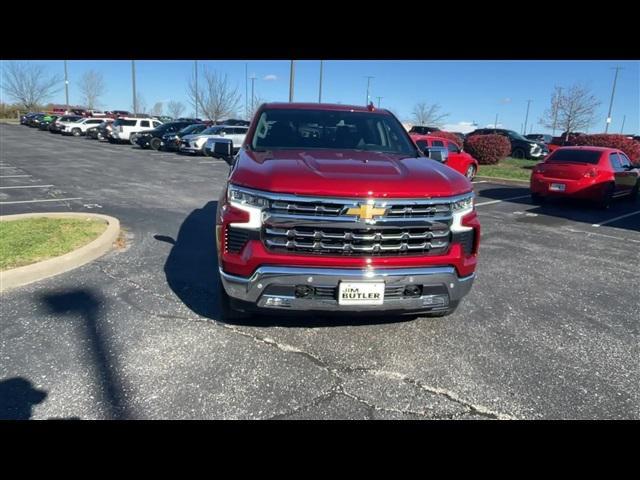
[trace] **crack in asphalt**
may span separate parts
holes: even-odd
[[[510,415],[494,411],[482,405],[471,403],[461,398],[454,392],[442,388],[425,385],[421,382],[402,373],[365,367],[344,367],[332,368],[329,363],[314,355],[291,345],[279,342],[269,337],[249,332],[232,325],[221,322],[215,319],[204,319],[198,315],[193,317],[176,315],[160,314],[146,310],[133,302],[123,298],[125,302],[140,311],[158,318],[197,321],[205,322],[217,326],[222,327],[234,333],[251,339],[255,342],[274,348],[286,353],[291,353],[302,356],[313,364],[329,373],[337,382],[328,390],[321,393],[315,397],[308,403],[292,410],[277,414],[265,419],[281,419],[299,412],[312,408],[341,394],[364,405],[370,409],[369,417],[373,419],[372,412],[377,411],[419,416],[427,419],[452,419],[471,414],[475,414],[490,419],[510,420],[516,418]],[[345,374],[360,372],[381,376],[401,381],[419,390],[443,397],[465,408],[464,412],[446,416],[431,415],[424,412],[418,411],[397,409],[379,406],[345,390],[344,385],[345,379],[340,375],[341,371]],[[131,280],[117,277],[106,270],[106,261],[97,266],[101,272],[113,280],[124,280],[139,290],[174,303],[176,299],[168,295],[158,294]]]

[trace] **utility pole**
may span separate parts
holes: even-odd
[[[557,123],[558,108],[561,97],[562,92],[562,88],[561,86],[558,90],[557,96],[554,107],[554,113],[553,130],[552,135],[555,136],[555,132]]]
[[[366,76],[367,80],[367,84],[366,99],[365,105],[368,105],[370,101],[369,97],[370,85],[370,80],[376,77],[370,76]]]
[[[623,67],[616,66],[615,68],[616,72],[614,78],[614,79],[611,96],[609,109],[607,117],[605,131],[605,135],[608,131],[609,125],[611,122],[611,116],[612,108],[614,97],[616,85],[618,73],[622,68]]]
[[[67,62],[68,61],[64,60],[64,64],[65,84],[65,88],[66,108],[66,113],[68,113],[70,105],[69,104],[69,99],[68,86],[69,82],[68,81]]]
[[[199,98],[198,81],[198,67],[197,60],[194,61],[195,73],[195,114],[196,120],[198,117],[198,102]]]
[[[253,115],[255,109],[254,100],[255,99],[254,94],[254,83],[256,78],[255,74],[252,74],[251,78],[250,76],[251,82],[251,112],[249,112]]]
[[[132,73],[132,77],[133,99],[133,103],[134,117],[137,116],[137,110],[136,89],[136,85],[135,80],[136,82],[135,73],[135,60],[131,60]]]
[[[623,118],[622,126],[621,127],[620,134],[624,133],[623,132],[625,122],[626,118],[626,115],[624,115]]]
[[[248,108],[249,104],[248,99],[248,62],[245,62],[245,120],[249,120],[249,113]]]
[[[380,100],[385,97],[378,96],[376,97],[378,100],[378,108],[380,108]]]
[[[531,100],[527,100],[527,107],[523,133],[526,134],[526,130],[527,126],[528,118],[530,103],[533,101]]]
[[[289,103],[293,102],[294,94],[294,84],[295,68],[295,64],[294,60],[290,60],[290,82]]]
[[[496,113],[495,121],[494,125],[494,129],[497,129],[498,121],[498,113]]]
[[[323,72],[323,60],[320,60],[320,65],[319,84],[319,98],[318,102],[321,103],[322,101],[322,92]]]

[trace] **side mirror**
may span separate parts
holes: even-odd
[[[212,138],[208,140],[205,146],[205,153],[212,157],[218,158],[222,158],[227,164],[232,165],[233,161],[233,143],[231,139]]]
[[[425,151],[426,156],[439,162],[444,163],[448,160],[449,152],[447,148],[443,147],[427,147]]]

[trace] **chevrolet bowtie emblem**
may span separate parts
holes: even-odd
[[[349,208],[346,213],[348,215],[354,215],[358,216],[362,220],[369,220],[376,216],[380,216],[386,214],[386,208],[377,208],[373,205],[369,204],[365,204],[358,207]]]

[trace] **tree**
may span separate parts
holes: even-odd
[[[195,79],[193,75],[188,83],[187,94],[193,105],[197,104],[199,108],[203,113],[206,118],[215,121],[230,117],[236,114],[240,104],[240,96],[238,92],[238,87],[231,87],[227,75],[219,75],[216,71],[211,72],[205,67],[202,80],[199,84],[196,92]]]
[[[413,119],[417,125],[441,126],[444,119],[450,115],[447,113],[440,113],[441,108],[439,104],[434,104],[430,105],[425,102],[420,102],[414,106],[412,113]]]
[[[555,130],[557,127],[564,132],[574,132],[586,129],[595,123],[596,119],[596,112],[601,103],[592,93],[587,87],[579,84],[575,84],[568,88],[564,88],[556,87],[551,98],[550,108],[545,111],[539,123],[547,128]]]
[[[156,102],[153,107],[152,111],[153,115],[158,116],[162,116],[163,112],[163,102]]]
[[[131,108],[132,108],[134,114],[144,114],[148,113],[147,110],[147,105],[145,100],[142,94],[138,91],[136,93],[136,105],[132,104]]]
[[[168,109],[169,115],[176,119],[181,117],[185,109],[185,107],[181,102],[172,100],[168,104]]]
[[[7,96],[18,102],[21,106],[28,110],[35,109],[45,101],[61,89],[62,78],[58,75],[47,76],[44,67],[39,65],[11,62],[3,62],[2,73],[2,88]]]
[[[82,96],[82,100],[87,109],[93,109],[98,106],[98,98],[104,95],[106,88],[102,74],[93,70],[89,70],[83,74],[78,84],[79,89]]]
[[[254,95],[253,102],[250,102],[248,106],[248,112],[249,116],[248,120],[252,119],[255,113],[258,109],[263,103],[267,103],[266,99],[258,95]]]

